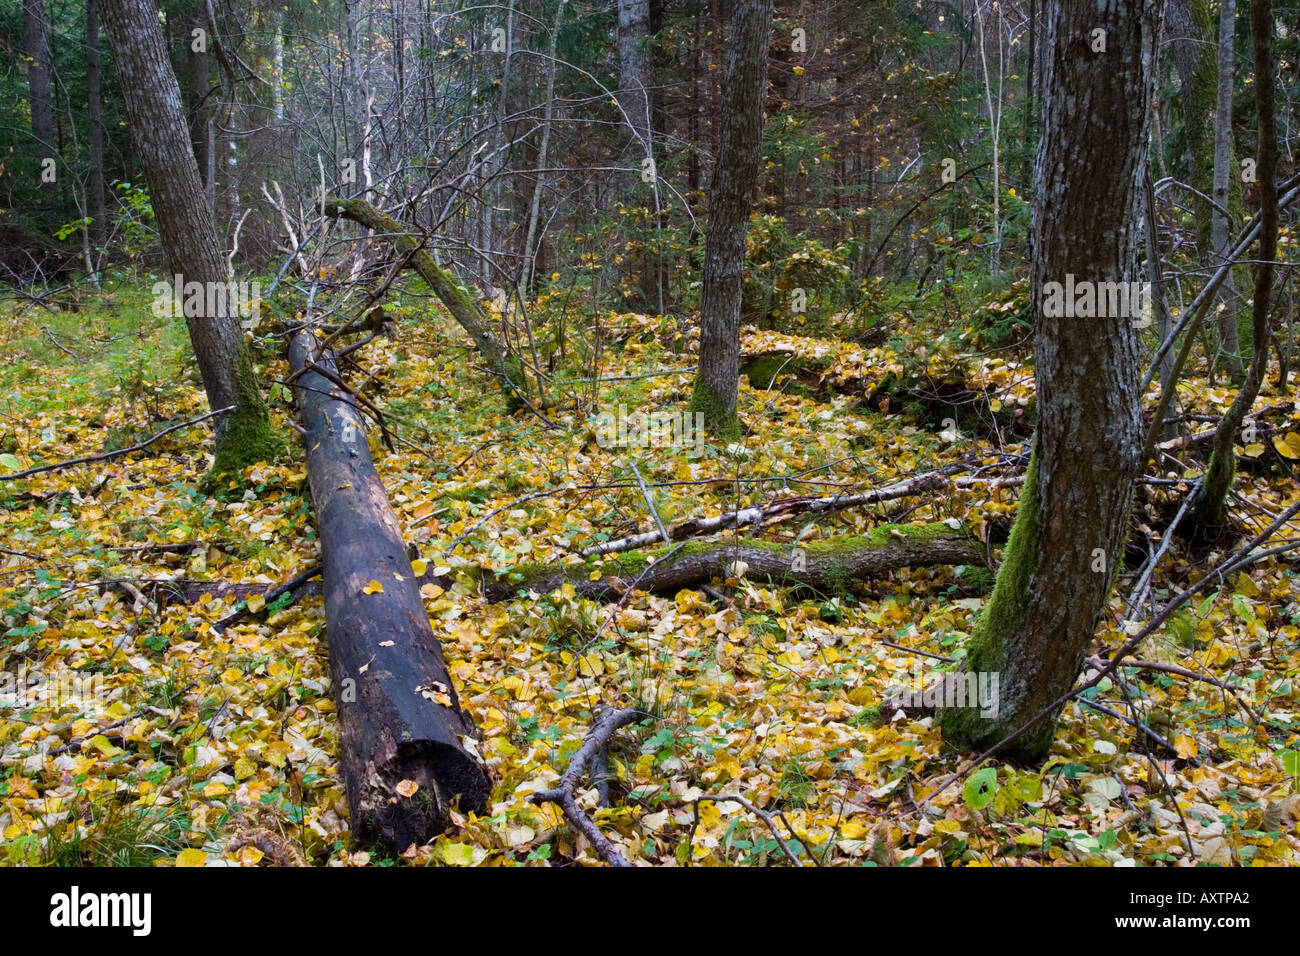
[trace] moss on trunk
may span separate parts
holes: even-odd
[[[273,460],[285,452],[286,444],[283,436],[271,426],[268,412],[248,359],[243,355],[236,377],[240,390],[238,405],[217,430],[213,465],[203,480],[203,489],[209,493],[220,494],[242,487],[241,473],[245,467],[258,462]]]
[[[705,431],[708,436],[717,440],[730,443],[741,439],[743,431],[735,406],[710,392],[701,377],[697,376],[693,392],[687,407],[688,414],[702,413]]]
[[[243,487],[242,471],[252,464],[274,460],[285,452],[285,438],[272,427],[261,398],[258,394],[255,407],[241,406],[226,420],[225,431],[217,436],[217,445],[211,468],[203,480],[203,489],[210,494],[223,494]]]
[[[1040,504],[1037,469],[1037,451],[1030,460],[1012,528],[996,578],[993,592],[968,644],[965,669],[969,671],[1005,673],[1006,669],[1005,639],[1021,626],[1032,578],[1040,561],[1039,537]],[[941,711],[940,721],[945,739],[959,747],[984,750],[1015,729],[999,717],[982,717],[976,708],[957,708]],[[1034,752],[1044,751],[1049,746],[1054,730],[1054,721],[1045,721],[1021,738],[1019,744]]]

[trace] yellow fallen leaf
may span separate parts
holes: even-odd
[[[419,789],[419,785],[415,780],[405,779],[398,783],[395,787],[396,792],[402,797],[409,798],[413,796]]]
[[[265,607],[266,603],[265,596],[258,594],[252,594],[247,597],[246,601],[249,612],[255,613],[261,610]]]
[[[362,593],[369,595],[375,594],[383,592],[383,585],[378,581],[373,579],[362,589]]]
[[[174,865],[177,867],[201,867],[206,865],[208,855],[202,849],[190,848],[182,851],[178,854]]]
[[[241,866],[249,867],[255,866],[260,862],[264,855],[263,851],[252,845],[244,846],[237,854],[236,857]]]
[[[417,559],[412,562],[412,570],[416,577],[423,576],[428,566],[428,562],[422,559]]]
[[[1288,432],[1283,438],[1274,437],[1273,446],[1281,455],[1289,459],[1300,459],[1300,433],[1294,432]]]
[[[435,856],[446,864],[456,866],[467,866],[473,864],[473,848],[469,844],[457,843],[447,843],[438,847],[435,852]]]
[[[1181,758],[1188,759],[1195,757],[1198,751],[1195,742],[1190,736],[1184,734],[1176,736],[1173,742],[1176,751]]]
[[[117,747],[111,743],[105,735],[100,734],[92,738],[89,745],[100,752],[104,757],[113,757],[125,753],[122,749]]]
[[[840,830],[841,836],[850,839],[860,839],[869,832],[869,828],[860,822],[851,820],[842,824]]]

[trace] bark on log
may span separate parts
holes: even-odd
[[[348,393],[308,366],[312,362],[337,375],[331,354],[316,355],[316,340],[311,332],[301,331],[291,340],[290,361],[297,376],[294,387],[307,448],[307,470],[322,550],[326,616],[333,688],[339,716],[341,764],[356,837],[364,841],[385,843],[395,854],[430,840],[446,826],[449,807],[457,800],[460,810],[484,810],[491,786],[485,770],[459,741],[474,728],[462,711],[438,641],[430,627],[395,515],[372,462],[361,416]],[[401,781],[414,781],[420,788],[408,797],[397,791]],[[372,580],[382,584],[382,592],[366,593]]]
[[[842,590],[849,580],[867,578],[903,568],[962,564],[986,566],[986,547],[965,528],[955,529],[943,523],[911,526],[881,526],[867,535],[810,543],[801,547],[758,540],[692,542],[658,550],[621,563],[591,560],[575,565],[528,565],[500,574],[483,586],[490,601],[507,600],[521,590],[547,593],[568,584],[581,596],[601,600],[619,596],[629,588],[668,593],[705,584],[716,577],[727,577],[728,569],[738,560],[746,565],[745,576],[752,579],[767,578],[778,584],[812,587],[822,591]],[[603,572],[599,580],[590,580],[595,570]]]
[[[493,335],[489,321],[471,297],[462,291],[455,279],[439,266],[430,254],[421,247],[422,243],[397,220],[363,200],[326,197],[321,204],[321,212],[327,216],[347,219],[383,235],[401,254],[409,256],[411,265],[426,282],[473,342],[490,370],[500,378],[502,387],[513,407],[518,401],[516,391],[526,389],[520,365]]]

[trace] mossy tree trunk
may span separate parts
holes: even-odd
[[[1271,3],[1266,0],[1255,0],[1251,8],[1252,40],[1255,52],[1255,94],[1258,119],[1257,166],[1260,200],[1260,242],[1252,308],[1252,359],[1244,381],[1228,410],[1216,427],[1209,463],[1191,515],[1192,524],[1204,535],[1211,535],[1224,524],[1226,499],[1234,477],[1236,461],[1234,447],[1238,431],[1254,404],[1267,369],[1273,265],[1277,250],[1278,198],[1276,183],[1278,152],[1274,114],[1271,45]],[[1258,22],[1262,16],[1267,19],[1263,25]]]
[[[1141,448],[1138,334],[1131,317],[1056,317],[1042,309],[1046,282],[1063,282],[1067,274],[1092,282],[1140,281],[1136,242],[1146,156],[1155,12],[1137,0],[1121,0],[1102,9],[1086,0],[1048,4],[1043,79],[1043,132],[1037,161],[1034,212],[1033,300],[1037,309],[1035,344],[1038,422],[1031,463],[995,587],[967,649],[967,670],[1000,674],[998,713],[984,718],[979,709],[953,708],[940,714],[945,737],[961,746],[986,749],[1031,722],[1074,684],[1106,603],[1122,549]],[[1005,755],[1031,764],[1046,758],[1058,715],[1050,712],[1009,746]],[[1105,52],[1094,50],[1095,29],[1105,30]]]
[[[470,295],[464,291],[456,280],[438,265],[416,237],[399,221],[363,200],[326,197],[321,204],[322,215],[347,219],[385,236],[395,247],[399,253],[410,257],[410,264],[426,282],[473,342],[488,367],[500,378],[503,390],[513,407],[525,388],[522,364],[492,333],[488,319]]]
[[[179,86],[169,60],[155,5],[145,0],[102,0],[102,15],[122,93],[128,123],[149,187],[152,205],[171,271],[186,283],[225,285],[230,277],[218,246],[183,114]],[[216,424],[216,455],[212,476],[235,474],[246,465],[275,456],[284,447],[281,438],[273,431],[235,309],[223,294],[214,315],[186,307],[186,322],[210,407],[214,409],[234,406],[235,410]]]
[[[709,190],[709,213],[701,306],[701,328],[699,364],[689,411],[702,413],[707,434],[730,442],[740,436],[740,424],[736,410],[739,372],[739,332],[744,276],[745,240],[760,169],[767,56],[773,17],[773,0],[759,0],[734,6],[728,56],[723,79],[723,112],[718,150]]]

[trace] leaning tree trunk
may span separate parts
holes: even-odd
[[[440,267],[423,247],[423,242],[410,234],[400,222],[363,200],[326,197],[321,204],[322,214],[355,222],[387,238],[426,282],[458,323],[469,336],[492,372],[500,378],[503,389],[512,407],[526,388],[521,363],[494,338],[487,318],[471,297],[461,289],[455,279]]]
[[[430,626],[395,515],[372,462],[362,418],[346,391],[337,386],[337,368],[330,353],[319,355],[311,332],[299,331],[290,344],[290,358],[307,453],[307,470],[322,550],[326,618],[333,688],[339,716],[341,765],[356,837],[381,842],[397,854],[430,840],[446,826],[451,808],[482,813],[491,790],[486,772],[460,741],[474,730],[470,719],[462,712],[437,639]]]
[[[128,122],[149,187],[152,205],[172,274],[208,288],[226,284],[229,277],[218,247],[183,114],[179,87],[169,60],[155,5],[147,0],[102,0],[102,15],[123,96]],[[272,429],[237,317],[223,294],[224,307],[206,315],[206,308],[186,310],[186,322],[211,409],[235,407],[216,427],[216,458],[211,476],[236,475],[247,464],[275,456],[283,445]]]
[[[703,413],[707,433],[728,440],[739,437],[740,425],[736,410],[739,372],[739,329],[742,301],[746,234],[760,168],[767,55],[773,16],[773,0],[737,4],[734,9],[729,52],[724,75],[722,128],[709,191],[709,214],[701,306],[701,329],[698,370],[690,410]]]
[[[1232,485],[1236,461],[1234,446],[1238,431],[1257,397],[1267,369],[1269,349],[1269,316],[1274,261],[1277,249],[1278,199],[1276,179],[1278,152],[1274,113],[1271,44],[1273,25],[1270,0],[1254,0],[1251,7],[1252,35],[1255,59],[1254,83],[1258,121],[1257,146],[1257,177],[1260,199],[1260,244],[1252,309],[1252,359],[1244,381],[1228,410],[1216,427],[1210,459],[1191,516],[1194,529],[1202,538],[1214,538],[1223,527],[1227,495]]]
[[[984,718],[977,709],[948,709],[941,716],[946,738],[961,745],[987,748],[1032,723],[1006,750],[1011,758],[1040,763],[1050,748],[1058,712],[1049,707],[1073,685],[1106,603],[1121,554],[1141,447],[1138,332],[1130,316],[1072,317],[1044,307],[1046,283],[1075,281],[1109,282],[1139,279],[1136,242],[1146,154],[1154,13],[1138,0],[1120,0],[1099,6],[1089,0],[1067,0],[1048,5],[1043,84],[1043,128],[1037,163],[1034,220],[1033,300],[1039,307],[1035,339],[1038,421],[1033,457],[993,593],[969,644],[966,668],[973,672],[999,672],[1001,693],[997,715]],[[1105,30],[1105,52],[1095,50],[1095,29]]]

